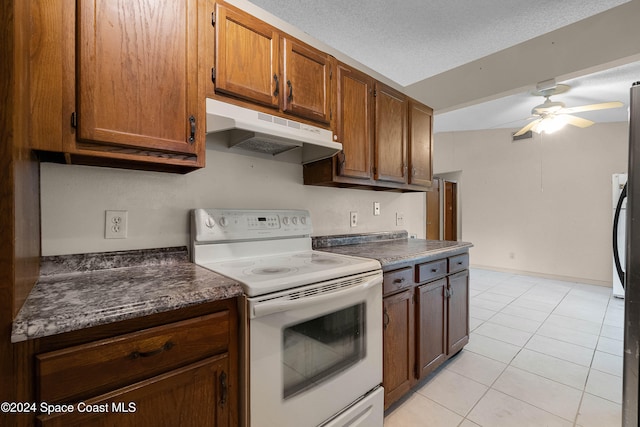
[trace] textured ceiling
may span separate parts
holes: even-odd
[[[527,123],[532,108],[543,102],[543,98],[530,95],[529,91],[538,81],[573,73],[572,79],[557,81],[573,86],[569,92],[551,99],[565,103],[567,107],[610,101],[621,101],[626,104],[623,108],[578,114],[582,117],[599,122],[626,121],[627,117],[628,94],[631,83],[640,80],[640,62],[619,61],[614,68],[596,67],[600,72],[587,75],[582,70],[598,63],[586,64],[584,56],[607,62],[606,55],[593,55],[595,49],[609,51],[623,39],[636,39],[637,34],[619,26],[637,26],[633,18],[627,19],[625,24],[618,24],[622,17],[638,13],[640,0],[419,0],[248,0],[252,3],[405,88],[411,95],[435,108],[434,132],[502,128],[518,128]],[[585,19],[606,11],[614,12],[614,21]],[[505,56],[523,54],[520,67],[513,63],[505,68]],[[616,36],[608,40],[600,35],[614,32]],[[562,56],[562,48],[570,47],[570,54]],[[635,5],[622,11],[617,5]],[[577,60],[574,68],[564,62]],[[640,53],[640,48],[633,52],[625,51],[625,55]],[[602,22],[607,22],[605,31],[600,27]],[[593,27],[593,34],[584,38]],[[433,90],[442,92],[436,97]],[[575,27],[570,33],[564,29]]]
[[[570,24],[627,2],[627,0],[391,0],[251,0],[249,1],[403,86],[408,85]]]

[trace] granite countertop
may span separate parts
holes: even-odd
[[[218,300],[242,296],[242,289],[239,283],[189,262],[186,247],[49,257],[43,257],[41,263],[41,276],[14,320],[11,341],[16,342],[62,333]]]
[[[387,232],[332,236],[320,236],[312,238],[314,249],[340,254],[376,259],[381,263],[383,271],[400,268],[418,261],[429,261],[466,252],[474,245],[467,242],[418,239],[409,238],[406,231],[399,232]]]

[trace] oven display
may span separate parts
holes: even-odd
[[[286,399],[323,382],[356,363],[366,356],[365,327],[365,303],[362,303],[287,327],[283,330],[283,398]]]
[[[280,229],[280,221],[277,215],[272,216],[257,216],[253,217],[251,216],[247,218],[247,224],[249,229]]]

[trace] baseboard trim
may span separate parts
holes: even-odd
[[[523,275],[562,281],[586,284],[595,285],[605,287],[612,288],[612,282],[603,281],[577,277],[549,274],[513,269],[504,268],[493,266],[488,266],[475,264],[471,264],[470,267],[474,268],[497,271],[502,272]]]

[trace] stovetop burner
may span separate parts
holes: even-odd
[[[294,273],[298,270],[295,268],[276,266],[272,266],[270,267],[266,267],[256,268],[243,271],[246,274],[271,275],[276,274]]]
[[[299,258],[303,259],[306,263],[326,265],[337,265],[342,264],[345,262],[338,258],[312,252],[313,253],[306,253],[294,255],[293,258]]]

